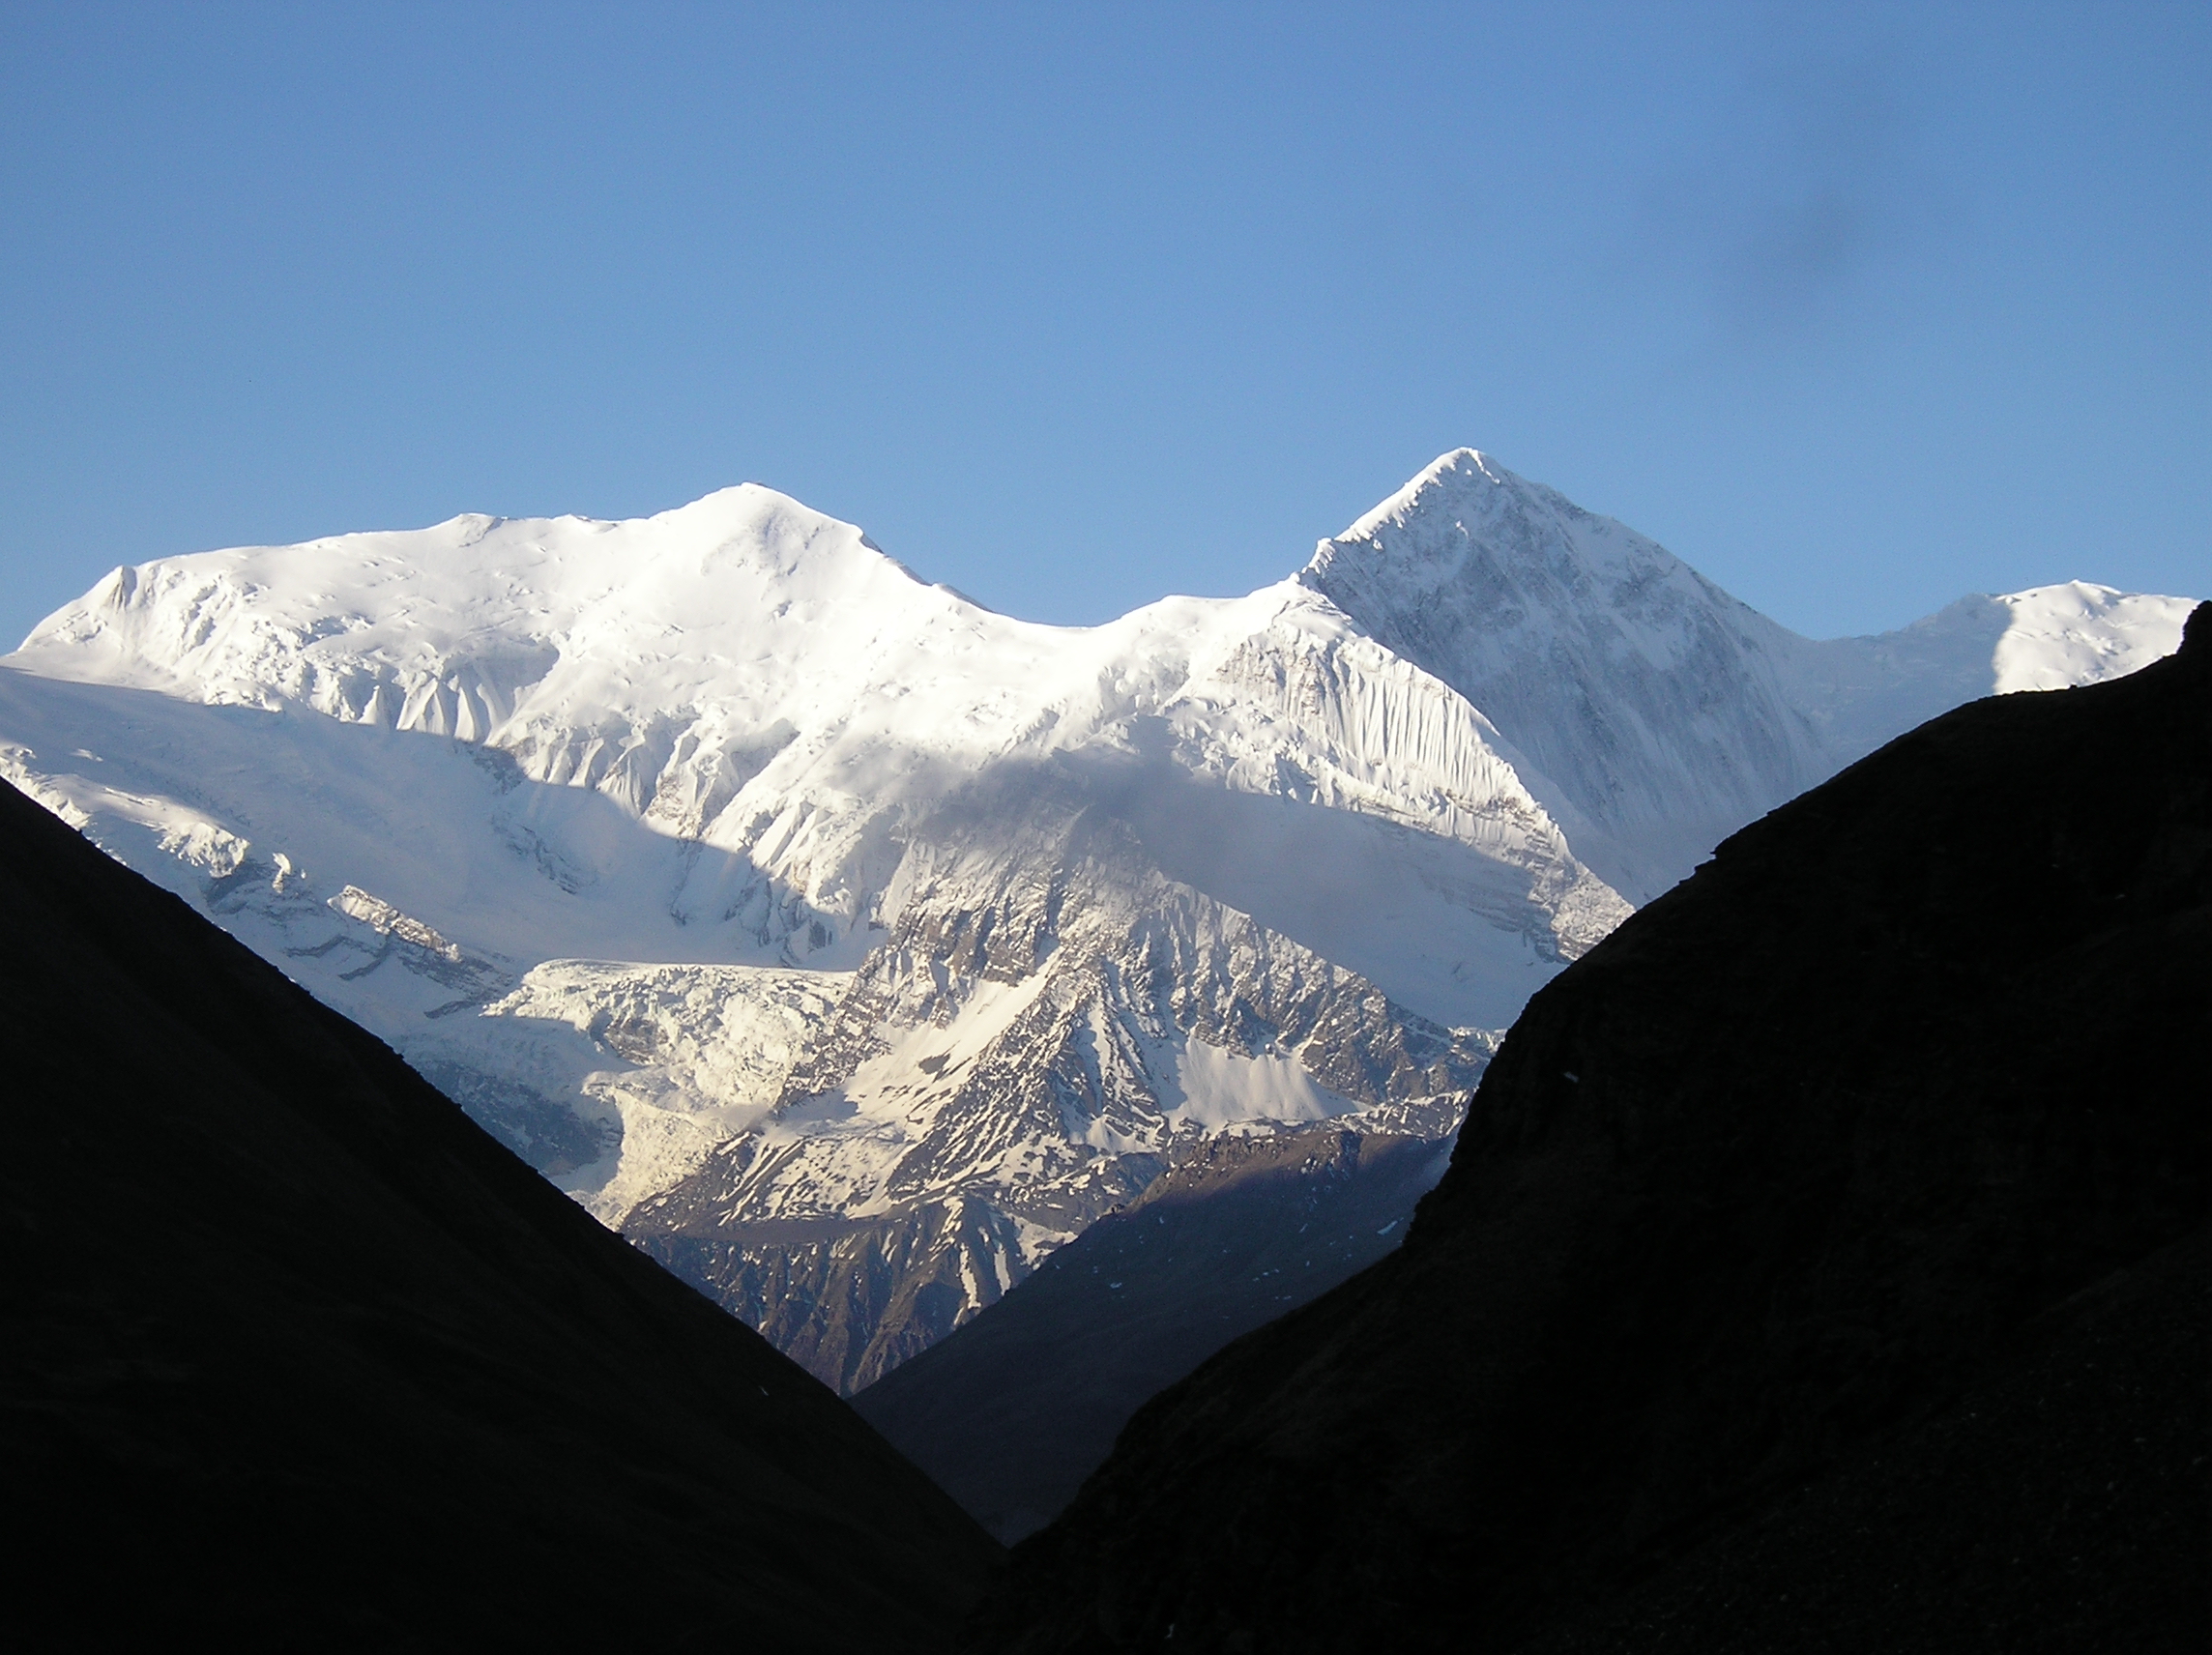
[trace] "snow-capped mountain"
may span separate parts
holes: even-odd
[[[2077,684],[2129,672],[2177,649],[2187,599],[2129,595],[2079,582],[1996,597],[1971,596],[1898,633],[1819,642],[1800,637],[1741,603],[1644,537],[1512,474],[1480,452],[1448,453],[1338,537],[1324,541],[1299,580],[1328,597],[1365,634],[1449,685],[1494,723],[1520,776],[1568,834],[1579,860],[1639,905],[1675,883],[1726,834],[1924,720],[1980,695]]]
[[[0,672],[0,770],[375,1031],[603,1219],[670,1256],[833,1382],[855,1386],[944,1333],[1205,1135],[1340,1117],[1373,1129],[1440,1130],[1526,997],[1730,830],[1929,714],[1989,690],[2108,676],[2174,648],[2187,603],[2078,586],[1967,602],[1883,639],[1809,643],[1740,605],[1649,541],[1462,450],[1319,551],[1301,574],[1238,600],[1166,599],[1096,629],[1014,622],[912,575],[853,529],[751,484],[640,522],[459,518],[427,530],[201,554],[121,569],[40,626]]]

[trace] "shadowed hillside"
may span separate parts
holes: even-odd
[[[364,1033],[12,789],[0,788],[0,1025],[9,1054],[8,1151],[0,1173],[0,1486],[7,1488],[10,1618],[75,1629],[59,1640],[95,1645],[131,1632],[213,1631],[232,1645],[739,1647],[867,1651],[935,1647],[979,1588],[996,1550],[980,1531],[830,1393],[752,1333],[606,1232]]]
[[[1265,1138],[1218,1136],[1153,1182],[1128,1208],[1099,1221],[981,1315],[856,1396],[853,1405],[999,1538],[1009,1543],[1040,1528],[1069,1501],[1138,1407],[1232,1339],[1314,1297],[1397,1247],[1415,1205],[1442,1170],[1450,1141],[1357,1133],[1332,1126]]]
[[[2180,655],[2106,685],[1979,701],[1924,726],[1745,830],[1533,999],[1484,1079],[1447,1172],[1398,1255],[1230,1348],[1144,1408],[1062,1519],[1023,1546],[976,1640],[998,1650],[1216,1649],[1747,1650],[2202,1648],[2207,1627],[2206,1012],[2212,1008],[2212,606],[2198,608]]]

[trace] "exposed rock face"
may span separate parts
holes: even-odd
[[[1011,922],[921,907],[871,957],[762,1122],[718,1146],[693,1174],[630,1212],[625,1232],[841,1388],[857,1391],[995,1301],[1045,1254],[1142,1191],[1167,1165],[1202,1151],[1212,1130],[1254,1119],[1291,1123],[1335,1118],[1371,1130],[1443,1133],[1491,1053],[1486,1036],[1440,1027],[1391,1002],[1369,984],[1235,912],[1152,874],[1068,857],[1057,932],[1041,944]],[[897,1117],[854,1100],[895,1098]]]
[[[221,1646],[370,1648],[725,1644],[859,1653],[939,1647],[997,1558],[990,1540],[818,1380],[599,1226],[475,1125],[384,1046],[10,788],[0,788],[0,1030],[10,1054],[9,1157],[0,1174],[0,1439],[12,1618],[97,1645],[203,1637]]]
[[[705,1221],[694,1230],[645,1225],[631,1233],[636,1244],[832,1384],[849,1393],[929,1347],[962,1323],[977,1305],[995,1305],[1011,1285],[1028,1239],[1014,1223],[981,1200],[959,1199],[907,1205],[878,1218],[736,1223]],[[1112,1204],[1111,1187],[1093,1193],[1101,1210]]]
[[[2205,1631],[2205,1249],[2212,1143],[2199,1046],[2212,988],[2212,605],[2200,607],[2181,654],[2112,683],[1979,702],[1922,727],[1728,841],[1696,876],[1644,910],[1531,1001],[1482,1081],[1447,1173],[1398,1255],[1229,1349],[1143,1409],[1067,1514],[1022,1548],[979,1644],[1018,1651],[1197,1647],[1434,1649],[1745,1647],[1731,1620],[1739,1593],[1765,1648],[2199,1647]],[[1848,1638],[1778,1607],[1781,1593],[1827,1602],[1829,1570],[1894,1595],[1850,1605]],[[2109,1421],[2139,1418],[2188,1470],[2156,1473]],[[1944,1477],[1915,1476],[1917,1455],[1951,1455]],[[2042,1454],[2080,1485],[2023,1469]]]

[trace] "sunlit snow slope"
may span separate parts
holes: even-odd
[[[853,529],[751,484],[640,522],[458,518],[431,529],[200,554],[122,569],[41,625],[0,672],[0,770],[375,1031],[597,1213],[661,1249],[834,1383],[858,1385],[972,1314],[1202,1134],[1345,1115],[1375,1128],[1440,1131],[1525,998],[1727,832],[1897,732],[1973,694],[2107,676],[2174,648],[2186,603],[2076,586],[1965,603],[1886,638],[1811,644],[1762,619],[1643,538],[1462,450],[1319,551],[1302,574],[1237,600],[1167,599],[1091,630],[1017,623],[916,578]]]

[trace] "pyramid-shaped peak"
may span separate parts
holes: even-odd
[[[1473,551],[1507,565],[1609,562],[1626,552],[1674,563],[1660,547],[1611,520],[1595,516],[1553,489],[1521,477],[1479,449],[1464,448],[1446,452],[1336,537],[1321,541],[1301,579],[1325,590],[1353,566],[1373,572],[1395,568],[1422,588],[1452,577]]]
[[[1588,515],[1563,496],[1508,469],[1491,455],[1472,448],[1461,448],[1441,455],[1393,495],[1378,505],[1336,537],[1339,542],[1373,538],[1384,528],[1426,516],[1472,514],[1484,519],[1514,508],[1562,512],[1577,518]]]

